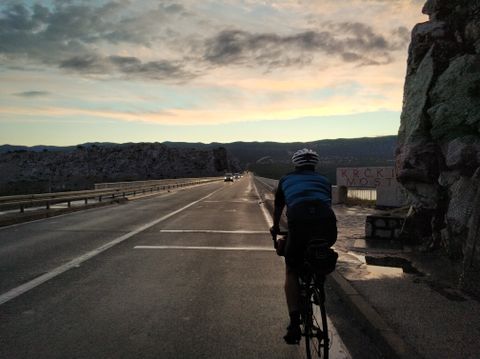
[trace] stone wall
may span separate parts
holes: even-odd
[[[398,180],[407,189],[415,214],[409,221],[418,229],[410,228],[409,233],[431,249],[441,248],[445,250],[453,260],[462,264],[461,284],[467,289],[479,292],[477,277],[480,273],[480,62],[480,0],[428,0],[422,10],[429,16],[429,21],[416,25],[412,32],[404,94],[404,100],[396,159]]]

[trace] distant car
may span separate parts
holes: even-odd
[[[242,176],[238,173],[235,173],[234,176],[235,179],[240,179],[241,177]]]
[[[230,181],[232,182],[234,181],[234,177],[232,173],[226,173],[224,178],[224,182]]]

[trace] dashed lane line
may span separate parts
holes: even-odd
[[[238,230],[215,230],[193,229],[175,229],[167,230],[169,229],[165,229],[158,231],[161,233],[198,233],[231,234],[270,234],[270,232],[268,231],[260,231]]]
[[[172,250],[200,250],[223,251],[250,251],[267,252],[271,252],[275,250],[270,247],[229,247],[207,246],[164,246],[144,245],[141,246],[135,246],[134,249],[149,249]]]

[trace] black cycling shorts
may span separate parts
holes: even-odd
[[[303,264],[305,248],[308,242],[312,239],[324,239],[330,247],[336,242],[337,236],[337,227],[335,214],[331,208],[322,203],[312,202],[314,203],[304,203],[288,209],[287,215],[288,219],[288,235],[285,247],[285,260],[288,267],[294,269],[299,267]]]

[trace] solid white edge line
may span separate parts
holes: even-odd
[[[182,250],[202,250],[225,251],[259,251],[270,252],[275,250],[269,247],[225,247],[211,246],[213,247],[205,246],[160,246],[144,245],[139,246],[135,246],[134,249],[162,249],[167,250],[165,249]]]
[[[265,207],[263,200],[259,193],[255,183],[255,178],[251,176],[251,180],[257,196],[259,198],[260,202],[259,204],[263,214],[265,220],[268,226],[271,227],[273,224],[273,219],[272,217]]]
[[[95,249],[81,256],[74,259],[67,263],[56,268],[51,271],[40,276],[28,282],[14,288],[0,295],[0,305],[5,303],[34,288],[47,281],[75,267],[112,247],[141,232],[175,215],[213,195],[225,187],[221,187],[208,195],[162,217],[146,224],[142,226]]]

